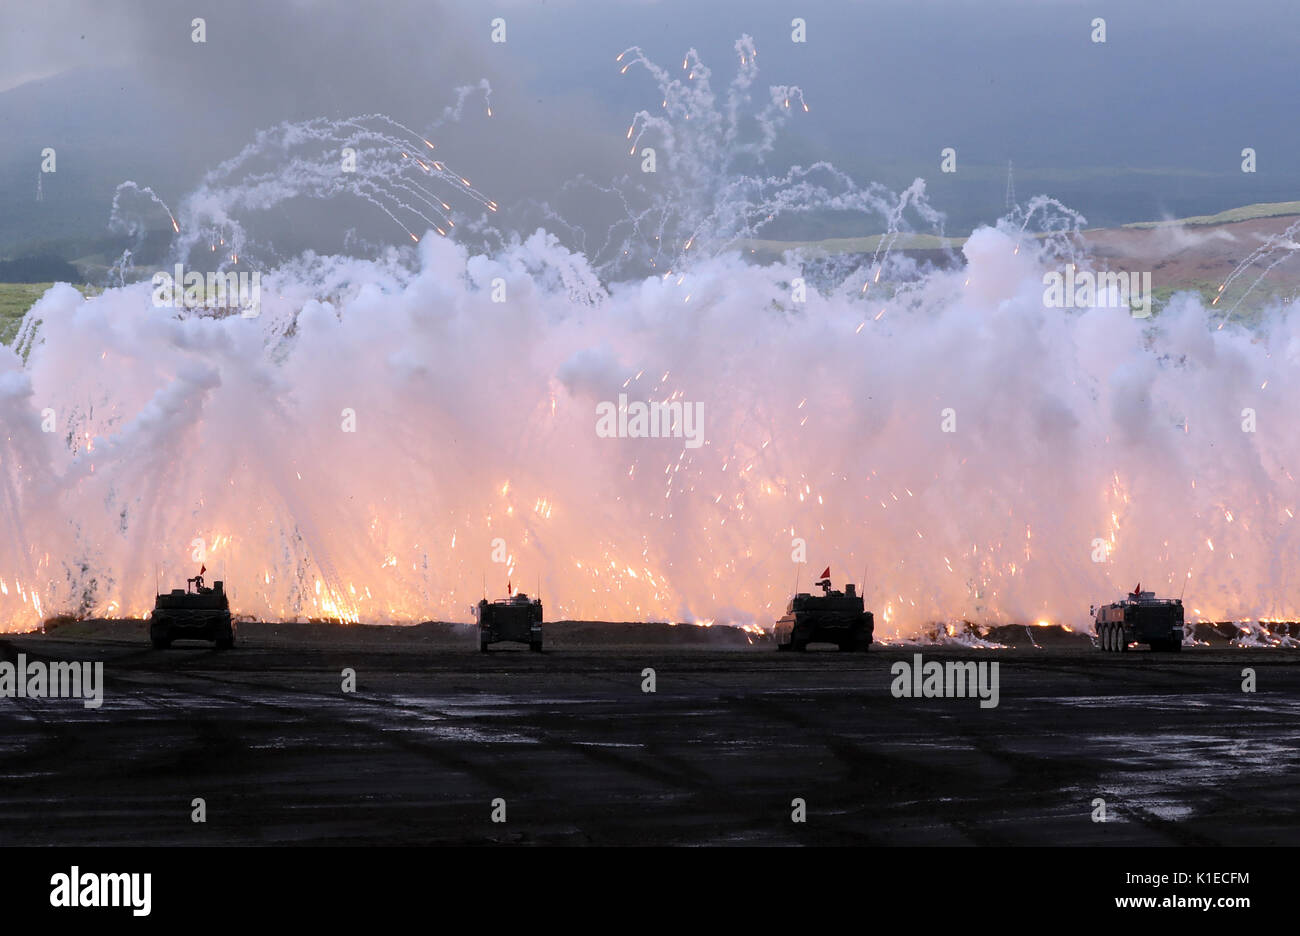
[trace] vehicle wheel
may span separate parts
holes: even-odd
[[[1104,627],[1104,636],[1105,642],[1104,649],[1108,652],[1112,652],[1116,650],[1115,641],[1114,625],[1107,623]]]
[[[1128,651],[1128,642],[1124,634],[1122,626],[1116,626],[1116,648],[1119,652],[1124,653]]]
[[[790,650],[790,644],[776,643],[776,650],[780,652],[786,652]]]
[[[480,642],[480,651],[484,653],[488,652],[488,642]]]

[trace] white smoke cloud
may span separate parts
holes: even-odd
[[[434,236],[423,241],[414,273],[389,260],[310,259],[269,278],[262,318],[184,319],[153,307],[145,284],[110,290],[93,300],[56,286],[28,314],[40,324],[26,364],[6,350],[0,372],[6,431],[0,458],[8,533],[0,550],[1,606],[9,626],[31,626],[38,614],[13,584],[40,595],[45,611],[146,612],[156,564],[171,583],[191,574],[190,543],[202,537],[241,614],[381,620],[464,619],[484,579],[540,577],[554,618],[770,620],[779,615],[792,580],[791,537],[806,537],[811,561],[851,580],[866,566],[865,593],[885,635],[918,633],[930,620],[1018,621],[1044,617],[1080,624],[1087,607],[1136,583],[1177,594],[1189,569],[1188,605],[1211,617],[1294,614],[1300,601],[1293,573],[1296,437],[1286,429],[1297,398],[1295,320],[1273,311],[1259,331],[1213,330],[1197,298],[1181,296],[1151,325],[1114,309],[1045,310],[1039,261],[1017,247],[1014,232],[981,229],[966,244],[967,269],[928,273],[905,297],[869,302],[814,292],[804,308],[787,301],[791,266],[755,267],[724,253],[683,276],[617,284],[596,304],[575,303],[559,276],[496,304],[468,268],[580,269],[586,261],[539,237],[484,258]],[[593,398],[702,401],[706,445],[688,451],[680,439],[599,439]],[[510,569],[490,563],[492,538],[507,541]],[[44,406],[61,414],[58,434],[37,431]],[[1107,562],[1091,562],[1095,537],[1111,544]],[[1257,410],[1258,432],[1242,432],[1242,408]],[[956,410],[956,432],[940,431],[943,409]],[[341,431],[343,409],[356,411],[357,432]]]

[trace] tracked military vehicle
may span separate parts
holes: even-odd
[[[874,617],[872,613],[864,610],[863,598],[857,594],[853,584],[847,584],[844,592],[832,591],[830,579],[825,576],[818,582],[824,593],[819,596],[806,593],[796,593],[788,604],[786,613],[776,624],[774,634],[777,649],[783,651],[804,651],[810,642],[827,642],[837,644],[842,651],[866,651],[873,641]]]
[[[203,576],[187,579],[187,589],[173,589],[169,594],[158,594],[150,620],[150,637],[153,647],[164,650],[175,640],[203,640],[214,641],[217,647],[225,649],[235,646],[236,631],[222,581],[215,581],[212,587],[205,587]]]
[[[1120,601],[1093,608],[1098,646],[1105,651],[1126,652],[1132,643],[1146,643],[1154,651],[1179,651],[1182,646],[1184,631],[1184,612],[1181,599],[1156,598],[1154,592],[1142,591],[1140,585],[1130,595]]]
[[[518,593],[509,598],[490,602],[483,598],[478,606],[480,650],[486,652],[490,644],[505,641],[510,641],[527,643],[531,651],[540,652],[542,648],[542,634],[543,608],[540,599],[530,599],[525,593]]]

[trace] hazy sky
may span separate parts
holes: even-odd
[[[112,145],[112,171],[156,170],[161,140],[169,140],[166,170],[188,181],[239,149],[255,130],[284,120],[383,112],[417,127],[426,126],[452,101],[452,88],[487,78],[493,86],[493,121],[473,115],[440,137],[449,161],[472,170],[475,183],[501,201],[548,196],[580,172],[604,179],[632,169],[622,137],[632,112],[657,105],[655,89],[643,71],[620,77],[613,57],[634,43],[668,66],[694,45],[712,65],[720,86],[735,69],[731,45],[743,32],[754,36],[760,53],[760,84],[798,84],[806,93],[811,111],[797,119],[779,156],[788,162],[830,158],[862,181],[877,179],[897,188],[923,174],[939,207],[968,223],[1001,209],[1007,161],[1015,160],[1019,195],[1045,188],[1081,203],[1084,212],[1150,214],[1287,197],[1299,181],[1300,130],[1292,114],[1300,77],[1293,60],[1300,45],[1300,15],[1291,0],[1145,0],[1139,3],[1108,0],[788,0],[661,0],[468,0],[438,3],[427,0],[224,0],[214,3],[167,0],[48,0],[0,7],[0,180],[21,179],[21,197],[28,198],[30,150],[63,115],[74,127],[59,140],[75,150],[77,132],[109,136],[128,124],[133,135]],[[122,99],[103,99],[106,88],[69,85],[39,107],[17,107],[44,78],[80,67],[121,68]],[[1260,171],[1247,179],[1239,172],[1240,150],[1255,147]],[[958,149],[958,174],[938,173],[941,148]],[[499,15],[507,21],[507,43],[490,42],[490,20]],[[207,43],[192,43],[190,20],[206,18]],[[807,20],[807,43],[791,42],[792,18]],[[1093,18],[1106,18],[1107,43],[1091,42]],[[162,124],[159,135],[135,130],[152,117]],[[24,171],[2,174],[17,161]]]

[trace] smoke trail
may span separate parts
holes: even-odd
[[[271,245],[254,245],[242,218],[273,209],[294,198],[330,199],[347,195],[368,203],[399,227],[412,242],[418,242],[417,231],[433,230],[445,237],[455,228],[452,205],[439,192],[445,190],[495,213],[498,206],[471,186],[469,181],[433,155],[437,146],[425,136],[384,114],[368,114],[341,120],[319,119],[296,123],[284,123],[260,133],[243,150],[205,175],[197,189],[182,201],[179,219],[151,189],[126,181],[115,192],[109,227],[134,237],[137,248],[148,229],[144,214],[128,207],[128,196],[143,194],[166,213],[177,236],[172,243],[172,262],[199,262],[218,270],[233,269],[243,260],[244,268],[265,268],[276,260]],[[485,82],[457,89],[457,104],[447,107],[433,127],[459,119],[468,97],[480,90],[490,109],[490,86]],[[132,251],[128,248],[115,266],[117,285],[124,285],[131,271]]]
[[[646,71],[655,83],[660,107],[636,112],[628,129],[629,157],[641,163],[640,180],[626,177],[606,186],[585,180],[575,183],[616,201],[621,209],[600,243],[586,251],[603,276],[677,272],[694,259],[725,251],[740,251],[775,224],[795,216],[853,215],[872,226],[883,225],[889,236],[904,228],[908,208],[932,231],[942,235],[942,215],[926,202],[924,182],[918,179],[900,195],[877,183],[862,187],[826,161],[777,174],[765,174],[764,165],[782,128],[793,115],[810,110],[798,86],[769,86],[766,100],[754,109],[752,89],[757,77],[757,51],[750,36],[743,36],[733,45],[740,65],[721,100],[713,87],[713,74],[693,49],[684,56],[679,77],[649,59],[639,47],[628,48],[615,59],[624,75],[635,66]],[[653,173],[645,160],[652,149]],[[893,241],[889,238],[880,254],[886,254]]]
[[[1239,263],[1219,287],[1212,304],[1217,305],[1232,285],[1257,266],[1262,266],[1255,278],[1248,283],[1227,309],[1223,319],[1219,326],[1221,328],[1229,321],[1237,310],[1268,277],[1271,272],[1300,252],[1300,243],[1296,239],[1300,231],[1300,220],[1291,224],[1282,232],[1267,236],[1264,242]]]

